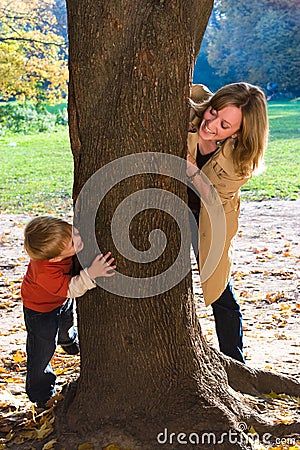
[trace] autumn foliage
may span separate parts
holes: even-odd
[[[58,100],[65,97],[67,89],[68,72],[66,55],[67,47],[63,37],[57,31],[56,26],[57,20],[52,8],[55,0],[17,0],[13,2],[6,0],[0,0],[0,19],[1,23],[0,36],[0,90],[3,101],[13,98],[21,100],[32,99],[47,101]]]

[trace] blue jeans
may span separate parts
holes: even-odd
[[[56,376],[51,367],[50,361],[55,351],[57,344],[67,345],[73,343],[77,336],[74,326],[73,303],[73,299],[68,299],[63,305],[49,312],[39,312],[23,307],[24,317],[27,334],[26,350],[27,358],[26,392],[31,402],[43,405],[54,395]]]
[[[242,315],[240,311],[240,307],[237,301],[233,288],[229,282],[223,293],[221,295],[212,305],[213,312],[215,320],[216,331],[219,343],[220,351],[226,355],[231,357],[241,362],[246,363],[243,354],[243,340],[242,319]]]
[[[215,320],[216,331],[218,339],[220,351],[226,355],[231,357],[241,362],[246,363],[243,354],[243,340],[242,319],[242,315],[240,311],[240,307],[238,303],[232,286],[229,282],[223,293],[221,295],[212,305],[213,313]],[[195,231],[195,227],[191,227],[191,232],[192,246],[199,266],[198,243],[198,230]],[[198,224],[199,222],[199,214],[195,211],[193,214]],[[191,216],[189,220],[193,220]]]

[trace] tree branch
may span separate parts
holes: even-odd
[[[33,43],[37,43],[45,45],[52,45],[66,48],[66,44],[59,43],[53,42],[47,42],[39,40],[26,38],[21,38],[10,37],[6,38],[0,37],[0,42],[15,41],[20,41]]]

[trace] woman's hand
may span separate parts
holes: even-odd
[[[93,280],[98,277],[110,277],[114,275],[115,274],[114,270],[116,267],[116,265],[112,265],[114,258],[110,257],[111,253],[112,252],[109,252],[104,256],[101,254],[97,256],[96,257],[89,268],[87,270],[89,277]]]
[[[189,177],[193,175],[197,169],[197,165],[196,161],[193,156],[189,153],[187,153],[187,164],[186,175]]]
[[[190,183],[192,183],[195,188],[196,188],[198,192],[200,197],[205,201],[208,202],[210,198],[211,191],[210,186],[207,182],[207,180],[203,179],[203,175],[201,171],[198,167],[195,158],[189,153],[187,153],[187,165],[186,174]]]

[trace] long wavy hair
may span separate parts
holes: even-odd
[[[234,166],[237,173],[242,176],[250,176],[255,170],[260,169],[263,164],[263,160],[265,149],[267,145],[269,128],[268,123],[267,106],[264,92],[259,87],[243,82],[239,82],[226,85],[218,90],[217,92],[201,103],[196,103],[191,97],[191,105],[201,122],[205,111],[209,106],[218,111],[229,105],[235,106],[242,109],[242,121],[241,126],[238,132],[238,137],[234,139],[228,138],[222,142],[221,147],[225,150],[226,147],[231,147]]]

